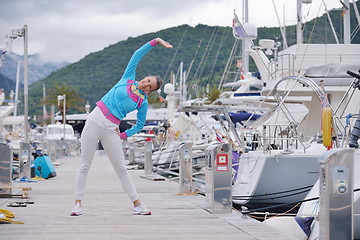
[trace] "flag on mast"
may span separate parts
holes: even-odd
[[[233,36],[237,39],[245,39],[247,36],[246,32],[243,26],[239,20],[235,12],[234,11],[233,24],[232,22]]]

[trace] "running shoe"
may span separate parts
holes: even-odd
[[[133,208],[133,215],[151,215],[151,211],[147,209],[144,205],[140,204],[140,205]]]
[[[82,215],[82,209],[80,203],[76,203],[73,208],[70,214],[70,216],[78,216]]]

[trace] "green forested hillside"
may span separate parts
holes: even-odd
[[[212,27],[201,25],[194,27],[185,25],[147,34],[134,38],[129,38],[108,47],[101,51],[89,54],[78,62],[74,63],[55,72],[48,77],[29,86],[29,95],[32,99],[31,104],[29,107],[30,111],[35,111],[41,107],[36,103],[42,98],[42,84],[45,83],[47,88],[51,88],[56,84],[65,84],[73,86],[92,106],[119,80],[128,62],[134,51],[148,41],[156,37],[160,37],[172,43],[174,47],[173,49],[167,49],[157,46],[148,53],[142,60],[137,68],[137,81],[149,74],[158,74],[164,78],[165,82],[169,82],[170,75],[170,71],[177,72],[180,61],[184,61],[184,69],[186,71],[192,59],[195,58],[192,70],[189,74],[189,81],[194,81],[193,77],[197,71],[198,78],[205,79],[209,75],[213,67],[214,76],[222,74],[225,65],[234,41],[231,35],[231,28],[219,27]],[[202,64],[200,70],[198,67],[203,57]],[[218,54],[216,64],[215,60],[217,52]]]
[[[66,84],[71,86],[79,92],[84,99],[90,102],[92,109],[96,103],[120,78],[133,52],[143,44],[156,37],[160,37],[173,44],[174,49],[167,49],[157,46],[146,55],[137,67],[137,81],[149,74],[159,74],[164,78],[165,82],[169,82],[171,71],[177,72],[180,62],[184,61],[184,70],[188,70],[191,60],[195,61],[189,73],[188,82],[190,93],[196,89],[195,84],[199,89],[207,84],[215,85],[219,82],[234,42],[231,27],[221,27],[201,25],[194,27],[183,25],[143,35],[113,44],[100,51],[89,54],[79,61],[60,69],[44,79],[34,83],[29,88],[29,116],[40,113],[41,109],[39,103],[42,96],[42,84],[46,84],[47,89],[51,89],[57,84]],[[312,20],[305,25],[304,38],[304,43],[335,43],[327,17],[325,15],[320,18]],[[264,38],[273,39],[277,38],[282,41],[279,28],[268,28],[258,28],[258,37],[255,41],[256,45],[258,40]],[[342,42],[342,18],[339,10],[330,13],[340,41]],[[286,30],[288,45],[295,44],[295,26],[287,26]],[[355,15],[352,11],[352,30],[357,24]],[[352,43],[360,43],[359,33],[353,38]],[[255,67],[251,64],[250,71],[256,71]],[[239,56],[242,49],[238,49]]]

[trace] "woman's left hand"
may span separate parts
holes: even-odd
[[[156,38],[156,40],[158,43],[159,44],[164,47],[167,48],[173,48],[173,46],[169,43],[160,38]]]
[[[120,132],[119,128],[117,128],[113,131],[120,137]]]

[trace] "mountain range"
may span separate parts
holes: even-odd
[[[63,67],[69,64],[68,62],[45,62],[41,59],[39,54],[28,55],[28,81],[30,85],[35,82],[48,76],[54,71]],[[23,83],[23,56],[13,53],[6,53],[3,57],[2,61],[2,65],[0,67],[0,74],[15,82],[17,73],[18,64],[20,64],[20,74],[19,78]]]
[[[23,75],[24,71],[23,66],[23,56],[13,53],[7,53],[2,56],[2,61],[0,67],[0,88],[4,89],[6,96],[9,96],[11,90],[15,92],[18,65],[20,64],[19,73],[19,88],[22,89],[24,79]],[[69,64],[68,62],[61,62],[57,63],[53,62],[45,62],[41,60],[38,54],[28,55],[28,82],[30,86],[33,83],[50,75],[54,71],[63,67]]]

